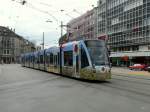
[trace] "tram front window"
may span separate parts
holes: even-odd
[[[85,43],[86,45],[91,58],[92,64],[96,66],[105,65],[109,65],[107,48],[106,49],[105,42],[104,41],[96,40],[87,40],[89,41],[85,41]]]

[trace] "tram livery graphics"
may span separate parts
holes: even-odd
[[[41,70],[49,72],[56,73],[72,77],[90,80],[99,80],[103,81],[104,80],[111,79],[111,71],[109,59],[108,52],[105,42],[102,40],[84,40],[86,41],[80,40],[82,41],[75,41],[64,44],[59,47],[52,47],[48,49],[43,50],[36,52],[22,54],[21,58],[23,67],[27,67]]]

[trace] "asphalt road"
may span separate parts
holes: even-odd
[[[150,112],[150,78],[146,77],[145,78],[137,77],[132,77],[127,75],[113,74],[111,81],[101,82],[91,82],[81,81],[52,74],[28,68],[24,68],[19,65],[0,65],[0,112]]]

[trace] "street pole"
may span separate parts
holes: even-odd
[[[44,40],[44,31],[43,33],[43,42],[42,47],[43,45],[43,51],[44,49],[44,43],[45,45]]]
[[[61,48],[63,43],[60,42],[59,45],[60,43],[60,57],[59,55],[60,59],[60,73],[62,73],[62,56],[61,58],[62,54],[62,48]],[[61,37],[59,38],[62,38],[63,34],[63,21],[61,21],[61,27],[60,25],[61,29]]]

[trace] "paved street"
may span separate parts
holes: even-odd
[[[113,70],[113,75],[111,81],[101,82],[91,82],[81,81],[69,78],[63,77],[57,75],[28,68],[24,68],[19,65],[0,65],[0,112],[61,112],[119,112],[150,112],[150,76],[144,76],[130,75],[126,74],[126,71],[123,75],[114,72]]]

